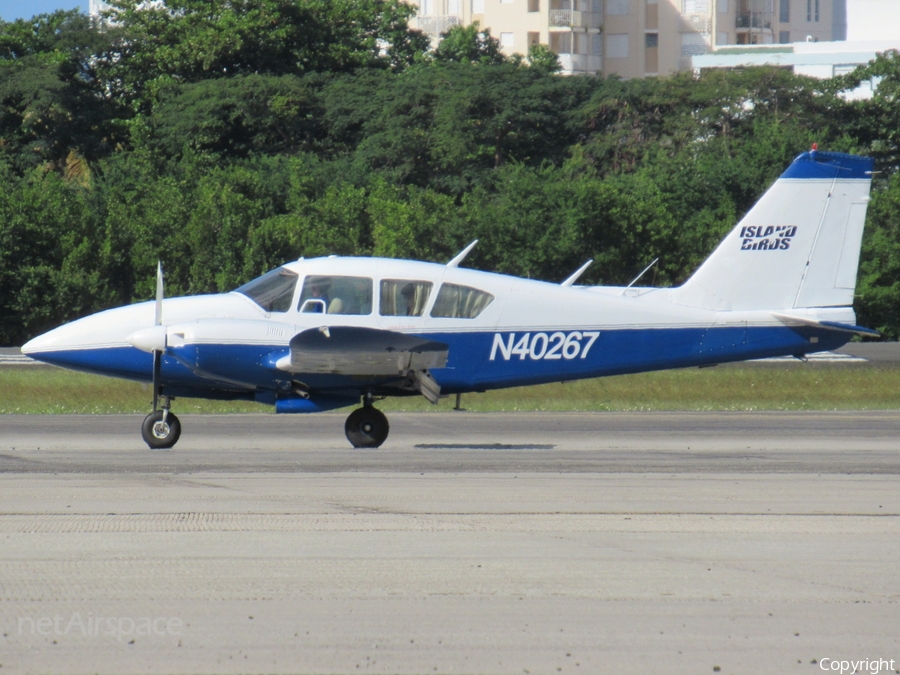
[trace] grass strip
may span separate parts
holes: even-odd
[[[742,365],[713,368],[673,370],[502,390],[462,396],[462,408],[477,412],[518,411],[647,411],[800,410],[872,410],[900,408],[900,368],[867,364],[798,364]],[[149,410],[152,393],[149,385],[35,365],[0,367],[0,414],[89,414],[144,413]],[[273,408],[255,403],[179,399],[174,408],[179,414],[265,412]],[[451,409],[455,404],[454,395],[433,406],[419,397],[389,398],[378,405],[385,411],[430,411]]]

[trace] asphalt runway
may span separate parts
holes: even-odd
[[[834,663],[869,660],[866,672],[900,672],[900,412],[782,413],[484,414],[448,413],[391,414],[392,435],[380,450],[350,450],[343,436],[343,416],[182,416],[183,440],[171,451],[149,451],[139,438],[140,416],[0,416],[0,673],[822,673]]]

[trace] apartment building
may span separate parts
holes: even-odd
[[[506,54],[527,54],[530,45],[540,43],[558,53],[565,74],[588,73],[617,74],[626,78],[668,74],[692,68],[692,57],[706,54],[726,45],[756,45],[845,40],[847,33],[847,0],[406,0],[418,6],[417,16],[411,24],[438,41],[441,35],[456,25],[468,25],[476,21],[498,39]],[[89,0],[89,12],[95,15],[109,7],[103,0]]]
[[[590,73],[616,74],[628,78],[666,74],[691,68],[691,58],[723,45],[786,44],[799,41],[842,40],[846,38],[846,0],[407,0],[418,5],[418,15],[412,24],[438,41],[441,35],[455,25],[467,25],[476,21],[499,40],[506,54],[527,54],[529,46],[536,43],[547,45],[559,55],[565,74]]]

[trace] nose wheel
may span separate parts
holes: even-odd
[[[348,440],[355,448],[377,448],[383,444],[389,434],[389,424],[385,414],[370,405],[366,405],[350,414],[345,423],[345,433]]]
[[[170,412],[167,404],[163,409],[155,410],[144,419],[141,430],[143,439],[151,449],[168,449],[174,446],[180,437],[181,431],[180,421],[177,416]]]

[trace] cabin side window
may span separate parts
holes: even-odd
[[[460,285],[446,283],[441,286],[431,312],[431,317],[446,318],[463,318],[474,319],[493,301],[494,296],[486,292],[473,288]]]
[[[297,309],[304,313],[321,313],[343,315],[367,315],[372,313],[373,301],[373,282],[371,278],[327,275],[310,275],[305,279]]]
[[[299,279],[299,275],[283,267],[271,271],[260,277],[236,289],[236,292],[243,294],[255,302],[267,312],[287,312],[291,306],[295,289]]]
[[[385,279],[381,281],[379,313],[383,316],[409,316],[418,317],[422,316],[433,286],[432,282],[428,281]]]

